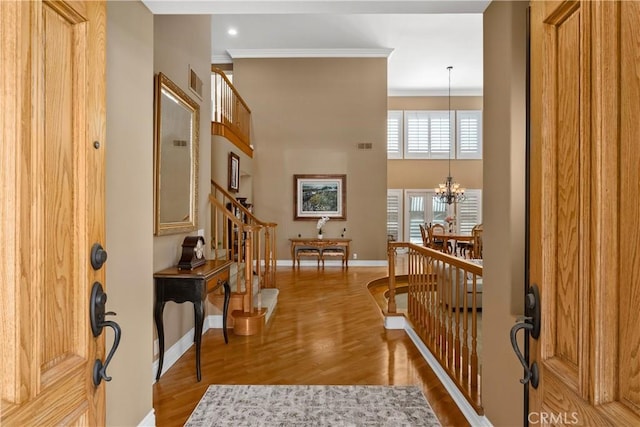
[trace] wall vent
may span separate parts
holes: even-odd
[[[372,143],[357,143],[357,149],[360,150],[372,150]]]
[[[193,69],[189,65],[189,87],[199,98],[201,101],[203,98],[203,83],[202,81]]]

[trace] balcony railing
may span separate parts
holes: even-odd
[[[223,71],[216,67],[212,67],[212,94],[213,100],[212,135],[220,135],[225,137],[241,149],[246,154],[252,157],[253,153],[250,136],[251,111],[236,89],[226,76]]]
[[[413,329],[469,402],[479,414],[483,413],[481,401],[481,364],[478,351],[481,326],[482,288],[483,267],[476,261],[461,259],[436,250],[405,242],[391,242],[388,244],[389,282],[387,315],[391,316],[398,315],[396,296],[399,283],[406,284],[407,298],[406,316]],[[399,276],[396,271],[396,252],[399,247],[408,251],[406,270],[406,275]]]

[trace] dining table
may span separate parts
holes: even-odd
[[[457,250],[456,250],[458,242],[469,242],[473,243],[474,237],[471,233],[452,232],[448,231],[444,233],[434,232],[433,235],[434,239],[441,239],[443,242],[443,248],[449,253],[453,252],[454,256],[456,254]],[[450,241],[452,243],[450,247],[449,245]]]

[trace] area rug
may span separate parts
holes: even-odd
[[[441,426],[419,386],[358,386],[282,385],[267,386],[259,385],[210,385],[184,426],[191,427],[220,426],[363,426]]]

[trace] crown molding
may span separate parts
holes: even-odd
[[[417,97],[421,96],[438,97],[444,97],[448,96],[448,89],[398,89],[388,88],[388,96],[397,97]],[[451,96],[483,96],[483,88],[462,88],[460,89],[451,89]]]
[[[222,54],[224,55],[212,55],[211,59],[211,63],[214,64],[226,64],[231,63],[233,62],[231,57],[227,54]]]
[[[227,52],[232,59],[247,58],[388,58],[394,50],[391,48],[339,48],[335,49],[228,49]]]

